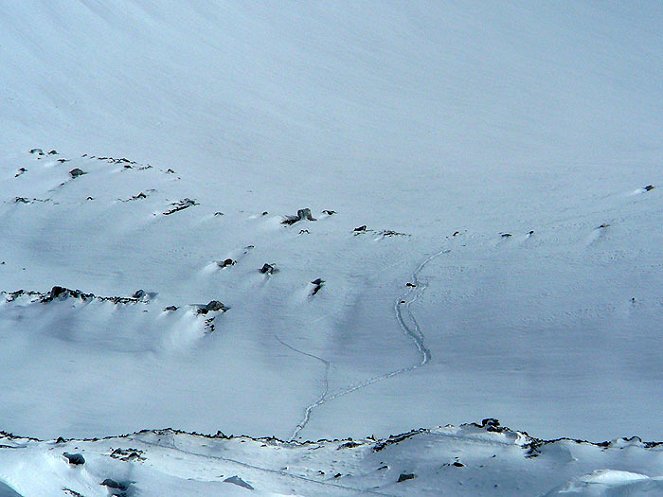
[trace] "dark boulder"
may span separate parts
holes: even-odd
[[[312,286],[313,284],[313,288],[311,292],[311,295],[316,295],[324,285],[326,281],[320,278],[318,278],[312,281],[311,282]]]
[[[224,313],[227,309],[223,303],[219,301],[215,300],[211,300],[208,304],[200,306],[198,310],[198,314],[206,314],[210,312],[218,312],[223,311]]]
[[[259,272],[263,274],[272,274],[278,271],[277,270],[275,266],[276,265],[266,263],[260,268]]]
[[[313,217],[310,208],[304,208],[302,209],[298,209],[296,216],[288,215],[282,220],[282,224],[290,225],[304,220],[313,221],[317,221]]]
[[[416,477],[417,476],[413,473],[401,473],[398,478],[397,483],[400,483],[409,480],[415,479]]]
[[[89,293],[84,293],[80,290],[72,290],[64,287],[58,286],[53,286],[49,293],[43,295],[40,301],[43,303],[51,302],[56,299],[62,300],[70,297],[84,300],[85,301],[93,299],[96,295]]]
[[[116,481],[116,480],[110,478],[106,478],[100,485],[105,486],[110,489],[112,489],[124,491],[128,489],[128,485],[125,483]]]
[[[501,427],[499,419],[494,418],[486,418],[482,420],[480,426],[490,432],[496,432],[500,433],[504,431],[508,431],[508,428]]]
[[[82,454],[78,453],[72,453],[66,452],[62,454],[69,464],[74,465],[81,465],[85,464],[85,460]]]

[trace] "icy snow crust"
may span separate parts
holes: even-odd
[[[662,8],[653,3],[638,8],[616,3],[561,5],[533,2],[385,3],[181,2],[158,6],[148,1],[32,1],[3,4],[0,19],[0,292],[0,429],[42,438],[111,436],[164,425],[187,431],[239,433],[297,440],[402,433],[413,428],[492,417],[541,437],[604,440],[634,434],[650,440],[662,439],[655,413],[663,409],[661,213],[663,101]],[[635,464],[594,463],[541,483],[536,494],[620,495],[622,491],[658,492],[658,452],[643,448]],[[239,474],[226,491],[272,492]],[[0,495],[43,495],[21,489],[0,472]],[[70,471],[47,461],[47,442],[34,443],[45,472]],[[404,465],[402,485],[422,485]]]

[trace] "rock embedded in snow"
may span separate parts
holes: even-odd
[[[53,286],[49,293],[41,298],[41,302],[46,303],[50,302],[56,299],[62,299],[70,297],[75,298],[79,298],[83,300],[88,300],[92,299],[95,295],[81,292],[80,290],[72,290],[64,287],[58,286]]]
[[[73,178],[76,178],[85,174],[87,173],[82,170],[83,169],[77,168],[75,168],[69,171],[69,175]]]
[[[125,483],[116,481],[116,480],[109,478],[105,478],[99,485],[104,486],[112,490],[126,491],[129,487],[130,486]]]
[[[227,309],[223,303],[217,300],[212,300],[207,304],[203,305],[199,307],[197,313],[200,314],[206,314],[210,312],[225,312]]]
[[[144,451],[138,449],[130,448],[125,449],[117,448],[110,453],[110,457],[116,459],[126,462],[130,462],[137,461],[142,462],[147,459],[143,456]]]
[[[193,206],[200,205],[196,201],[188,198],[184,198],[178,202],[174,202],[172,208],[167,210],[162,213],[165,215],[170,215]]]
[[[474,424],[476,426],[483,428],[487,431],[492,432],[496,432],[500,433],[504,431],[508,430],[508,428],[502,427],[499,420],[495,418],[483,418],[480,425]]]
[[[316,295],[324,285],[326,281],[320,278],[316,278],[315,280],[311,281],[311,283],[313,286],[313,288],[311,292],[311,295]]]
[[[85,464],[85,459],[83,455],[79,453],[72,453],[66,452],[62,454],[65,459],[66,459],[69,464],[74,465],[81,465]]]
[[[145,299],[143,298],[147,297],[147,293],[144,290],[140,289],[139,289],[132,294],[131,298],[140,300],[141,299]]]
[[[413,473],[401,473],[398,478],[397,483],[401,483],[408,480],[412,480],[416,478],[416,475]]]
[[[223,479],[224,483],[230,483],[249,490],[254,490],[254,487],[248,483],[238,476],[234,475],[224,480]]]
[[[278,271],[274,264],[265,263],[259,270],[260,273],[265,274],[269,274],[267,275],[273,274]]]
[[[305,208],[301,209],[298,209],[296,216],[288,215],[282,220],[282,224],[291,225],[304,220],[313,221],[317,221],[312,215],[310,208]]]

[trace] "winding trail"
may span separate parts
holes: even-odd
[[[293,351],[317,360],[324,364],[325,368],[323,383],[323,390],[320,396],[316,401],[305,408],[304,417],[296,426],[289,440],[292,441],[296,439],[299,435],[299,434],[308,423],[310,419],[311,413],[318,406],[326,402],[326,398],[329,391],[329,375],[331,364],[330,362],[316,355],[298,349],[282,340],[278,335],[275,335],[276,340],[285,347]]]
[[[318,408],[338,398],[396,376],[407,373],[424,366],[429,362],[432,356],[430,349],[425,345],[425,336],[411,308],[412,304],[418,301],[423,295],[428,286],[428,282],[420,280],[420,274],[426,266],[438,257],[452,251],[448,249],[442,249],[428,257],[420,263],[412,274],[412,282],[413,286],[409,286],[407,292],[396,300],[393,307],[396,319],[403,333],[414,342],[420,356],[419,360],[414,364],[371,377],[346,387],[334,393],[329,396],[329,378],[330,362],[309,353],[297,349],[285,343],[279,337],[275,338],[283,345],[295,351],[318,360],[325,364],[325,379],[323,392],[316,401],[306,406],[303,419],[297,425],[289,441],[296,440],[309,422],[313,411]]]

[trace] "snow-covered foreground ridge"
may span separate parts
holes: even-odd
[[[226,436],[219,432],[214,436],[191,434],[171,429],[143,431],[123,436],[78,440],[73,439],[39,440],[2,433],[0,437],[0,493],[1,497],[126,495],[155,496],[171,495],[186,496],[214,495],[251,496],[353,496],[368,495],[391,496],[573,496],[654,496],[663,493],[663,444],[643,442],[636,437],[597,444],[567,439],[545,441],[500,426],[496,420],[486,419],[482,423],[417,430],[383,439],[370,438],[288,442],[269,437]]]

